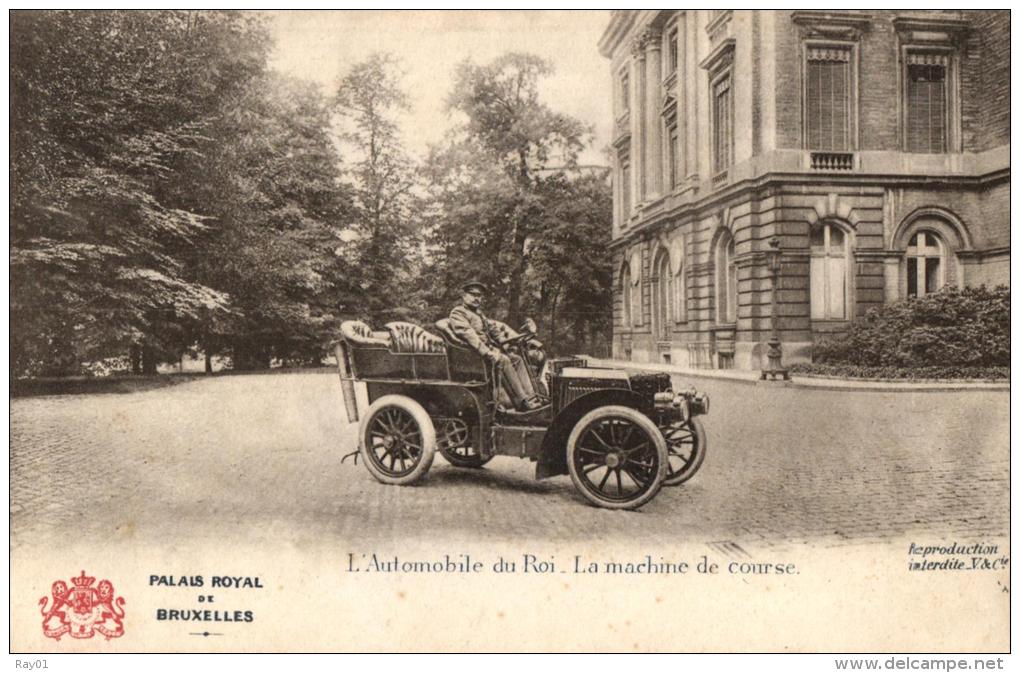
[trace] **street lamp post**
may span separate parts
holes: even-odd
[[[782,366],[782,349],[778,331],[777,310],[779,279],[781,260],[780,239],[774,236],[768,241],[769,247],[765,254],[772,281],[770,322],[771,330],[770,338],[768,342],[767,366],[761,370],[761,380],[777,380],[780,375],[785,380],[789,380],[788,370]]]

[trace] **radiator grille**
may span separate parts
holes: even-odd
[[[628,388],[627,382],[618,380],[602,380],[595,382],[588,380],[583,380],[579,381],[567,381],[564,386],[561,406],[565,407],[577,399],[590,393],[611,388],[619,388],[624,389]]]

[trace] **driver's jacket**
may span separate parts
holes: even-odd
[[[485,351],[499,343],[499,329],[493,322],[480,313],[474,311],[462,304],[458,304],[451,310],[448,323],[452,331],[460,338],[481,354],[485,354]]]

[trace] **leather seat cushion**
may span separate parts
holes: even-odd
[[[385,325],[390,334],[392,343],[392,349],[398,353],[445,353],[445,344],[442,338],[428,332],[416,324],[404,322],[392,322]]]
[[[362,321],[358,320],[349,320],[343,322],[340,327],[341,333],[344,339],[352,344],[371,346],[379,346],[390,347],[390,340],[387,338],[381,338],[374,333],[370,326]]]

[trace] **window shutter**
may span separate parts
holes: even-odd
[[[825,258],[814,256],[810,258],[810,298],[811,318],[818,320],[825,318],[825,274],[824,272]]]
[[[713,152],[714,170],[718,172],[728,168],[730,159],[730,134],[731,102],[730,79],[728,75],[715,84],[714,91],[713,132]]]
[[[907,95],[907,151],[922,153],[941,153],[946,151],[947,112],[946,89],[946,76],[948,59],[945,55],[929,54],[910,54],[908,60]]]
[[[621,186],[620,184],[621,199],[622,219],[625,226],[631,215],[631,182],[630,159],[629,154],[625,154],[620,157],[621,172],[620,173]]]
[[[828,303],[829,313],[826,317],[832,319],[843,319],[847,318],[845,301],[846,295],[846,257],[827,257],[829,299]]]
[[[849,150],[849,50],[840,48],[811,48],[808,53],[805,115],[806,119],[806,138],[809,149],[836,151]]]

